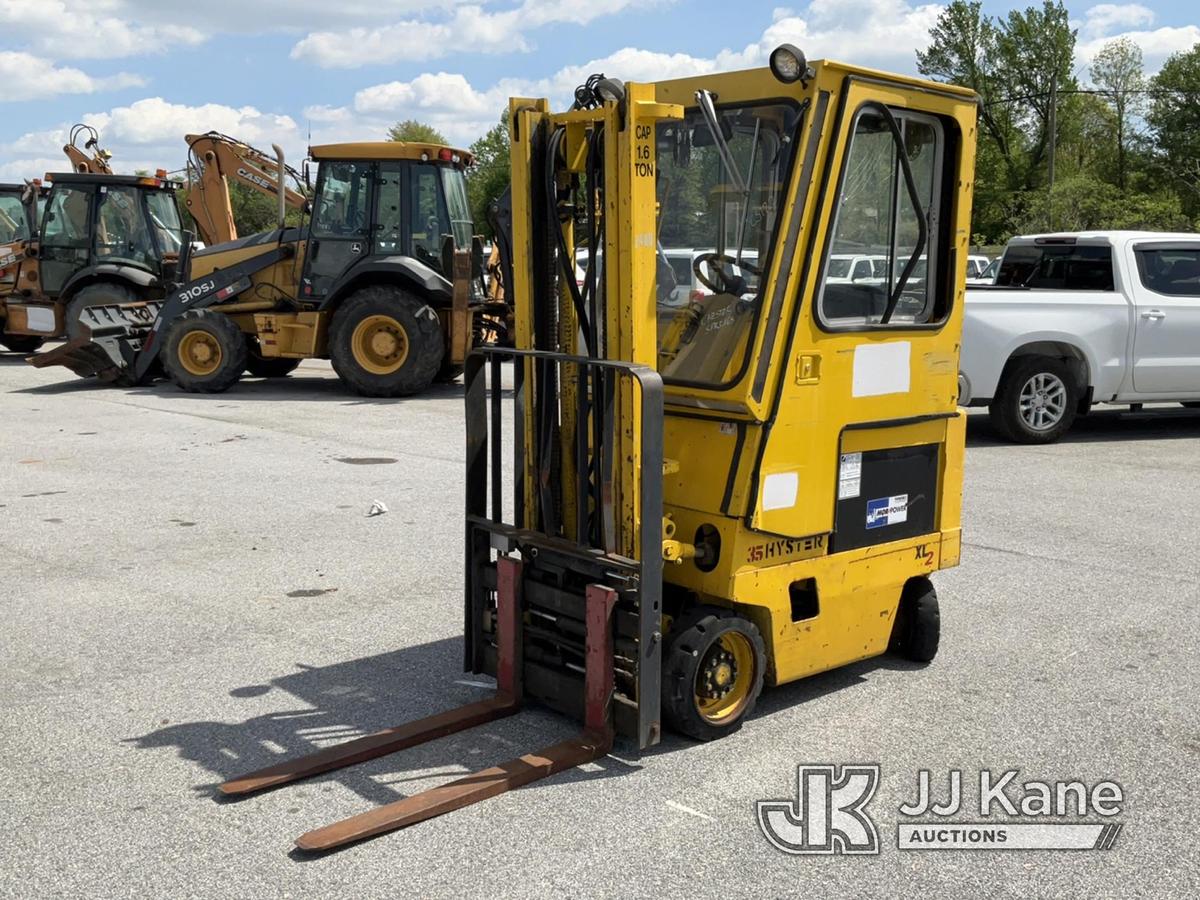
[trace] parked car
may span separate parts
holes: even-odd
[[[997,257],[989,262],[978,274],[973,277],[970,273],[970,265],[968,265],[968,271],[966,282],[969,285],[989,285],[994,284],[996,279],[1002,257]]]
[[[1049,443],[1065,434],[1078,414],[1086,414],[1094,404],[1137,404],[1172,401],[1200,408],[1200,235],[1138,232],[1091,232],[1022,237],[1011,240],[999,265],[996,285],[967,291],[959,378],[960,404],[987,407],[995,427],[1010,440],[1023,443]]]
[[[985,281],[985,273],[989,268],[993,261],[986,256],[980,255],[971,255],[967,257],[966,270],[966,281],[968,284],[983,283],[991,283],[990,279]]]
[[[825,276],[826,283],[880,283],[886,276],[886,258],[878,256],[843,254],[835,254],[830,257]]]

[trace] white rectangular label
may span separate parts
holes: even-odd
[[[862,453],[854,453],[842,454],[840,458],[838,500],[856,498],[860,495],[861,483]]]
[[[857,397],[876,396],[910,392],[910,367],[911,345],[908,341],[891,342],[859,345],[855,350],[853,367],[852,396]]]
[[[52,308],[32,307],[26,307],[27,323],[27,330],[36,331],[49,334],[53,334],[55,330],[55,317]]]
[[[762,493],[762,510],[767,511],[775,509],[790,508],[795,505],[798,494],[798,473],[793,471],[767,475],[763,482]]]

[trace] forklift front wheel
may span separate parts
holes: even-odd
[[[940,614],[936,592],[931,582],[926,577],[916,577],[909,580],[903,589],[890,641],[890,649],[902,657],[917,662],[928,663],[936,656],[940,639]]]
[[[738,730],[755,705],[763,686],[766,654],[762,635],[753,623],[731,611],[713,607],[699,607],[679,620],[663,661],[662,704],[663,716],[672,728],[697,740],[713,740]]]
[[[230,317],[222,313],[200,310],[186,312],[170,327],[161,357],[169,377],[180,388],[189,392],[217,393],[225,391],[239,380],[246,367],[248,353],[245,339],[242,332]]]

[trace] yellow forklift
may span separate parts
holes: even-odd
[[[512,99],[511,241],[501,243],[516,314],[516,347],[481,347],[470,356],[466,375],[465,668],[497,677],[496,696],[225,782],[227,796],[249,793],[380,756],[509,714],[533,700],[583,720],[581,736],[308,833],[296,844],[318,852],[412,824],[602,756],[619,735],[641,749],[659,742],[663,724],[701,741],[741,728],[762,690],[892,650],[917,661],[932,660],[939,643],[939,610],[930,575],[959,561],[964,416],[955,403],[975,146],[976,100],[969,90],[825,61],[809,64],[795,46],[774,51],[769,68],[637,85],[594,76],[576,91],[574,107],[555,114],[546,100]],[[850,251],[881,257],[885,276],[873,283],[839,281],[829,261]],[[699,286],[681,283],[672,261],[682,256]]]

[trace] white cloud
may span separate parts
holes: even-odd
[[[0,82],[5,92],[0,101],[11,101],[47,98],[63,94],[87,94],[108,89],[116,89],[142,85],[145,81],[138,76],[125,73],[99,78],[94,77],[77,68],[57,66],[49,60],[24,52],[0,51]]]
[[[35,0],[0,0],[0,19],[8,41],[18,37],[38,51],[65,59],[100,58],[119,58],[163,51],[173,45],[195,45],[205,40],[205,34],[196,28],[171,22],[153,25],[137,24],[131,20],[122,0]]]
[[[524,0],[519,7],[493,13],[478,5],[456,6],[450,14],[437,20],[405,19],[380,26],[375,24],[343,29],[312,32],[299,41],[290,52],[293,59],[308,61],[325,68],[352,68],[405,61],[412,62],[436,59],[469,49],[473,53],[529,52],[533,47],[526,32],[554,23],[585,25],[598,18],[619,12],[633,5],[634,0],[605,0],[584,5],[572,0]]]
[[[1111,34],[1117,31],[1133,29],[1152,24],[1156,18],[1154,12],[1141,4],[1131,3],[1129,4],[1101,4],[1090,8],[1085,12],[1083,22],[1079,29],[1081,38],[1089,40]]]
[[[1155,12],[1139,4],[1102,4],[1088,9],[1079,28],[1079,37],[1076,48],[1076,55],[1081,65],[1086,68],[1106,43],[1118,38],[1127,38],[1142,49],[1146,73],[1154,74],[1170,54],[1189,50],[1200,41],[1200,26],[1194,25],[1152,28],[1156,20]]]
[[[493,125],[511,95],[548,96],[559,106],[569,102],[574,88],[596,71],[628,81],[653,81],[764,65],[771,50],[784,41],[799,44],[811,58],[832,57],[907,73],[915,70],[915,50],[927,44],[928,32],[941,8],[935,5],[914,6],[899,0],[815,0],[801,14],[779,7],[758,40],[739,48],[726,48],[710,56],[659,52],[630,47],[562,69],[542,78],[505,78],[487,86],[474,86],[463,75],[444,71],[422,74],[411,80],[387,82],[360,89],[347,106],[313,108],[310,119],[354,128],[380,135],[396,120],[412,118],[429,123],[444,133],[453,143],[468,144]],[[530,15],[553,16],[568,8],[555,0],[536,4],[528,0],[524,7]]]
[[[153,170],[161,167],[172,171],[184,168],[187,154],[184,134],[217,130],[269,150],[271,143],[280,143],[292,162],[304,157],[307,142],[298,125],[290,116],[261,111],[253,106],[235,107],[218,104],[191,106],[172,103],[156,97],[143,99],[129,105],[83,115],[79,121],[98,129],[102,146],[113,154],[113,168],[120,173],[130,173],[140,169]],[[0,175],[10,178],[29,177],[67,168],[65,156],[57,155],[69,137],[69,124],[55,128],[26,133],[10,141],[0,143]]]

